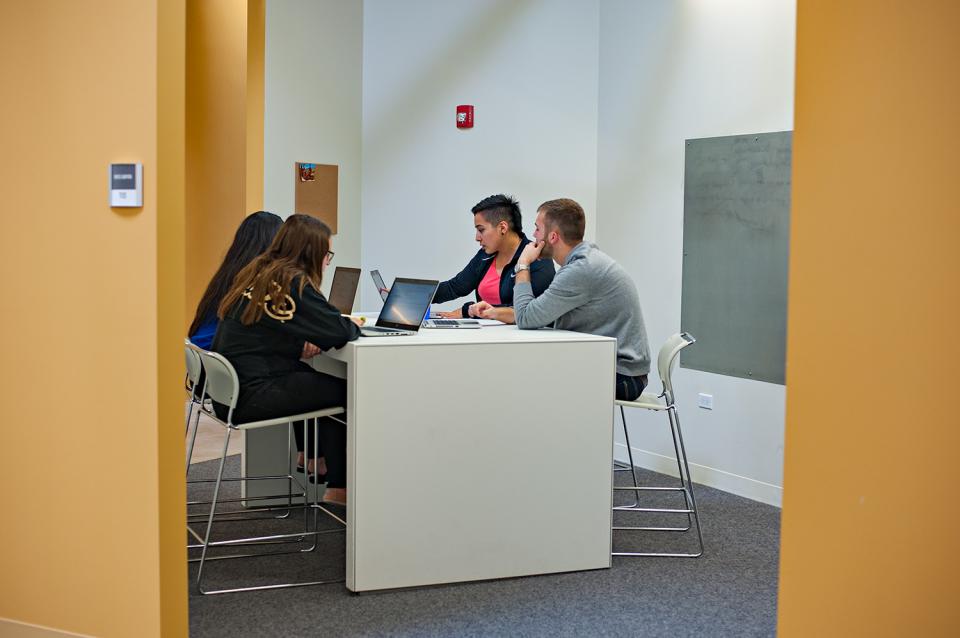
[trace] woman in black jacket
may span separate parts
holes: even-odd
[[[477,303],[468,302],[455,311],[438,313],[442,318],[476,317],[476,304],[482,301],[495,307],[491,317],[507,323],[514,323],[513,302],[514,268],[523,249],[530,241],[523,233],[519,203],[511,197],[500,194],[487,197],[472,208],[477,241],[482,247],[461,272],[453,278],[439,284],[433,303],[443,303],[475,292]],[[535,296],[539,296],[550,284],[555,274],[554,264],[550,259],[534,261],[530,269],[532,286]]]
[[[235,368],[240,381],[240,391],[233,417],[236,424],[346,405],[346,381],[318,372],[300,360],[306,343],[312,343],[320,349],[339,348],[360,335],[359,327],[330,304],[320,292],[322,276],[333,254],[330,250],[330,230],[323,222],[307,215],[295,214],[287,219],[266,251],[241,270],[219,308],[220,323],[213,342],[213,350],[225,356]],[[346,437],[344,424],[328,418],[320,421],[318,441],[325,459],[327,484],[325,500],[338,503],[346,503]],[[304,448],[312,449],[312,442],[303,440],[302,427],[294,427],[302,466]],[[323,469],[308,463],[306,469],[323,475]],[[225,416],[226,408],[216,403],[217,412]]]

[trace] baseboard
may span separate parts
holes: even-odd
[[[778,507],[782,506],[782,487],[706,466],[690,463],[690,471],[694,482],[753,500]],[[678,477],[676,458],[649,451],[633,448],[633,460],[638,467]],[[627,449],[624,443],[616,442],[615,447],[615,457],[618,461],[627,462]]]
[[[22,622],[0,617],[0,637],[7,638],[59,638],[70,637],[91,638],[85,635]]]

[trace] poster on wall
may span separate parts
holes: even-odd
[[[294,212],[311,215],[321,220],[329,226],[333,234],[337,234],[338,208],[338,166],[305,162],[295,162],[295,191]]]

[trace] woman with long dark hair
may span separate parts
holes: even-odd
[[[306,342],[313,343],[322,350],[341,347],[361,334],[356,322],[343,316],[320,292],[323,275],[332,257],[329,228],[321,221],[308,215],[294,214],[287,219],[266,251],[239,272],[217,310],[220,321],[212,347],[231,362],[239,377],[240,391],[233,417],[235,422],[240,423],[346,405],[346,381],[317,371],[300,360]],[[329,418],[319,421],[319,443],[325,457],[327,490],[323,499],[331,502],[346,504],[346,432],[343,424]],[[294,427],[300,464],[303,464],[305,446],[312,450],[312,442],[303,440],[302,427]],[[312,467],[313,459],[307,464],[307,471],[322,474],[321,459],[316,459],[317,467]],[[215,409],[225,417],[226,407],[215,403]]]
[[[256,257],[264,252],[270,244],[283,222],[279,216],[265,211],[259,211],[246,217],[237,230],[222,262],[209,283],[199,303],[188,332],[191,342],[199,347],[209,351],[218,324],[217,309],[230,288],[236,275]]]
[[[454,311],[437,313],[444,318],[478,317],[479,302],[485,302],[492,307],[486,317],[498,319],[506,323],[514,323],[513,292],[517,261],[523,249],[530,241],[523,232],[521,214],[518,202],[510,196],[499,194],[485,198],[471,209],[474,218],[475,238],[481,248],[461,272],[452,278],[439,284],[433,303],[443,303],[475,292],[476,303],[467,302]],[[534,295],[539,296],[551,283],[555,273],[553,262],[549,260],[540,260],[529,265]]]

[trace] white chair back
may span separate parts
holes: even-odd
[[[696,339],[687,332],[675,334],[668,338],[660,350],[658,356],[658,372],[662,382],[664,394],[668,404],[674,403],[674,397],[672,381],[672,372],[676,365],[680,351],[684,348],[696,342]]]
[[[201,349],[194,345],[189,339],[185,339],[185,354],[187,375],[187,379],[189,383],[189,387],[192,391],[199,383],[200,376],[202,371],[202,365],[200,355]]]
[[[237,374],[231,363],[224,357],[217,353],[200,350],[200,356],[203,368],[206,374],[206,394],[215,402],[228,406],[230,411],[228,422],[232,417],[232,412],[235,407],[239,393],[239,382]]]

